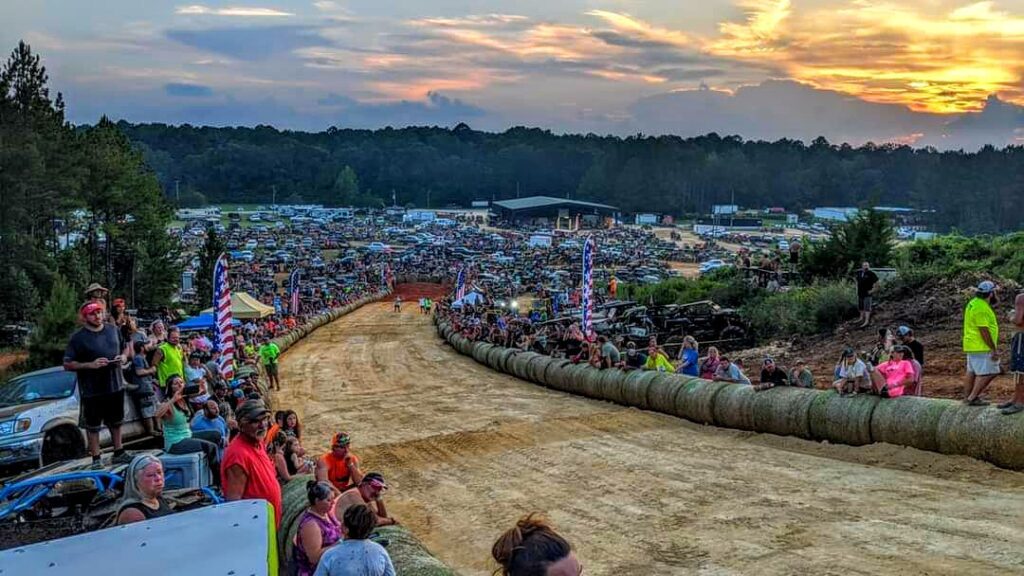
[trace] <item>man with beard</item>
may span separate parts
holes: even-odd
[[[245,499],[263,499],[271,503],[275,513],[276,523],[280,524],[282,509],[282,496],[274,465],[267,453],[263,440],[267,430],[267,417],[270,412],[260,400],[247,400],[239,405],[236,414],[238,423],[239,433],[230,443],[225,451],[221,466],[221,474],[224,496],[229,501]]]

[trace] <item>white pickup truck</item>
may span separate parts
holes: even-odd
[[[80,398],[75,373],[66,371],[60,366],[19,375],[0,385],[0,467],[24,466],[30,464],[41,465],[84,456],[86,452],[85,431],[79,426]],[[124,440],[142,436],[145,432],[135,405],[126,392],[125,397],[125,418],[122,430]],[[106,446],[110,444],[109,432],[104,428],[101,433],[101,445]]]

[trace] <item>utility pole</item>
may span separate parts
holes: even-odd
[[[272,185],[272,205],[276,207],[276,185]]]
[[[517,179],[516,188],[516,198],[519,199],[520,197],[520,184],[518,180]]]
[[[180,208],[180,197],[179,182],[180,182],[177,178],[175,182],[176,203],[177,203]]]

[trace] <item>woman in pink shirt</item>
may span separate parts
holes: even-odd
[[[875,393],[885,398],[895,398],[903,395],[905,386],[912,386],[915,376],[915,370],[912,363],[907,359],[910,350],[905,346],[900,345],[894,348],[889,360],[878,365],[872,375],[872,385]]]

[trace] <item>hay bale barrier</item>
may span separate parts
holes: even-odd
[[[810,438],[855,446],[859,446],[872,443],[871,430],[871,422],[874,411],[881,399],[879,397],[861,394],[851,397],[842,397],[833,391],[820,392],[811,403],[809,411]]]
[[[456,573],[434,557],[426,549],[407,529],[398,526],[377,527],[376,532],[389,541],[387,550],[397,574],[401,576],[456,576]]]
[[[961,406],[959,402],[952,400],[930,399],[912,396],[905,396],[880,402],[873,412],[871,423],[871,437],[874,442],[883,442],[891,444],[907,446],[930,451],[940,451],[939,436],[938,432],[941,419],[946,411]]]
[[[585,364],[574,365],[569,360],[547,358],[534,353],[494,347],[480,358],[474,356],[475,344],[444,328],[448,324],[440,322],[437,331],[458,350],[497,370],[565,392],[669,414],[702,424],[858,446],[882,442],[949,454],[972,456],[1012,470],[1024,470],[1024,417],[1008,417],[991,408],[968,407],[949,400],[914,397],[883,399],[868,395],[841,398],[833,391],[780,387],[756,393],[750,386],[709,381],[680,375],[646,371],[599,370]]]

